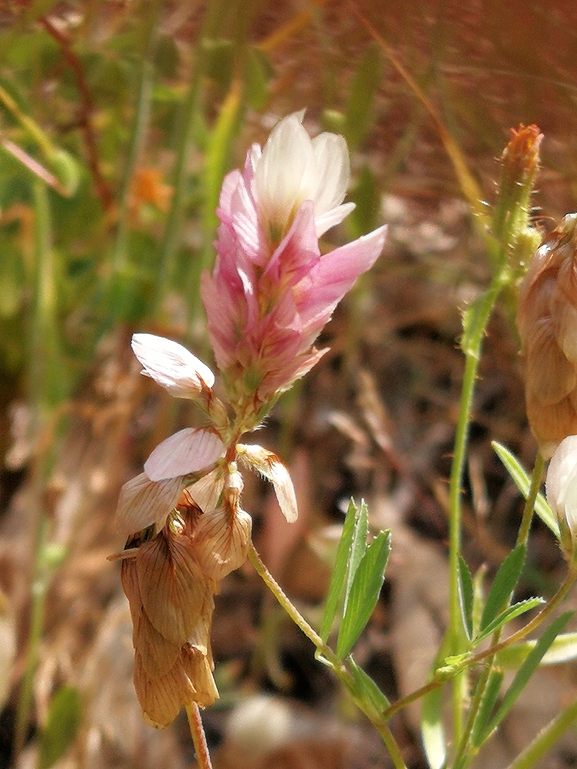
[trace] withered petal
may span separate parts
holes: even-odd
[[[219,694],[212,673],[213,666],[211,660],[205,655],[185,644],[182,650],[181,657],[183,668],[194,689],[193,701],[202,707],[209,707],[219,698]]]
[[[572,364],[567,359],[556,341],[553,325],[549,318],[535,324],[534,329],[527,352],[526,363],[526,381],[527,391],[531,393],[534,398],[543,405],[552,405],[562,400],[577,386],[577,374]]]
[[[159,529],[163,526],[169,514],[174,507],[178,500],[182,486],[182,479],[177,477],[156,483],[150,480],[146,473],[142,473],[126,483],[122,488],[119,498],[117,513],[117,527],[125,535],[133,534],[145,528],[154,523]]]
[[[191,541],[185,537],[166,537],[163,533],[140,547],[136,558],[138,578],[143,606],[148,618],[157,631],[168,640],[183,645],[193,631],[197,622],[201,619],[203,606],[209,590],[193,554]]]
[[[135,656],[134,683],[137,696],[143,712],[143,716],[145,721],[156,728],[163,728],[169,725],[178,714],[183,704],[190,701],[194,694],[190,680],[184,673],[182,665],[179,659],[168,674],[158,677],[152,677],[148,675],[143,665],[141,655],[137,652]]]
[[[158,632],[151,623],[143,610],[138,622],[134,623],[133,640],[134,646],[140,657],[145,672],[152,678],[156,678],[166,675],[173,667],[180,654],[181,646],[177,643],[171,642]]]
[[[194,536],[195,553],[203,573],[216,580],[221,579],[229,573],[243,564],[246,559],[251,536],[252,519],[248,513],[239,510],[233,515],[224,508],[210,513],[205,513],[200,519],[197,525]]]
[[[128,600],[133,625],[137,624],[140,618],[142,611],[142,603],[136,567],[136,558],[122,560],[120,575],[121,582],[124,592]]]

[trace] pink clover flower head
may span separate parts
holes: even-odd
[[[344,138],[326,132],[311,140],[301,123],[300,114],[289,116],[279,122],[262,150],[257,144],[249,151],[243,170],[229,173],[223,183],[217,212],[221,222],[216,243],[217,256],[213,272],[203,274],[201,291],[215,357],[231,402],[241,410],[265,411],[277,396],[313,367],[323,353],[313,347],[314,341],[358,276],[371,268],[381,252],[385,242],[386,228],[382,227],[345,246],[322,255],[318,239],[326,230],[342,221],[353,208],[353,204],[342,204],[349,177],[349,159]]]
[[[213,372],[201,361],[183,346],[167,338],[145,333],[138,333],[133,335],[131,345],[134,353],[143,367],[142,374],[153,379],[176,397],[189,398],[195,399],[204,389],[213,387],[215,379]]]

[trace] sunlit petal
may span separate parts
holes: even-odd
[[[212,464],[224,454],[224,445],[218,435],[209,428],[186,428],[171,436],[156,447],[147,460],[144,465],[145,472],[151,480],[156,481],[192,474]]]

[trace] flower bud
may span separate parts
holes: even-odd
[[[566,436],[577,433],[577,241],[576,233],[577,214],[566,215],[560,225],[547,236],[534,255],[519,291],[517,324],[521,340],[521,355],[524,365],[527,414],[530,426],[544,458],[550,458],[558,445]]]

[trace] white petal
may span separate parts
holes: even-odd
[[[350,172],[350,166],[347,146],[344,137],[334,134],[325,132],[314,138],[312,142],[315,159],[315,179],[311,187],[312,199],[315,204],[315,218],[341,204],[345,196],[348,184]]]
[[[203,511],[208,510],[213,510],[217,508],[224,488],[224,481],[223,468],[218,465],[214,470],[206,474],[195,483],[186,488],[196,503]]]
[[[166,338],[150,334],[140,333],[132,335],[132,350],[144,368],[143,374],[150,377],[176,397],[183,397],[194,398],[201,390],[203,386],[212,387],[215,380],[214,374],[207,366],[182,345]]]
[[[152,482],[146,473],[142,473],[123,485],[120,493],[117,512],[117,525],[120,531],[126,536],[136,533],[155,523],[157,529],[163,528],[168,516],[176,504],[181,492],[182,483],[180,478],[173,478],[158,483]]]
[[[551,507],[556,511],[564,507],[567,489],[567,485],[568,479],[577,466],[577,436],[569,436],[562,441],[554,453],[548,468],[546,484],[546,491],[547,499]]]
[[[356,204],[349,202],[332,209],[317,217],[315,213],[315,228],[316,234],[319,238],[329,229],[339,224],[354,210]]]
[[[284,226],[294,207],[304,200],[302,192],[303,178],[314,165],[314,156],[311,141],[298,116],[293,114],[286,117],[276,125],[264,147],[262,155],[255,168],[254,189],[259,208],[262,208],[270,222],[274,225]]]
[[[151,454],[144,465],[144,469],[150,480],[157,481],[182,476],[197,472],[210,465],[222,456],[225,448],[220,438],[209,428],[186,428],[171,436],[161,443]]]
[[[572,531],[577,531],[577,436],[569,436],[563,440],[554,453],[548,468],[546,487],[547,500],[560,521],[565,519]]]
[[[273,484],[280,508],[288,522],[295,522],[298,516],[298,509],[294,487],[287,468],[277,455],[257,445],[246,445],[238,444],[237,451],[239,458],[254,470],[258,471]]]

